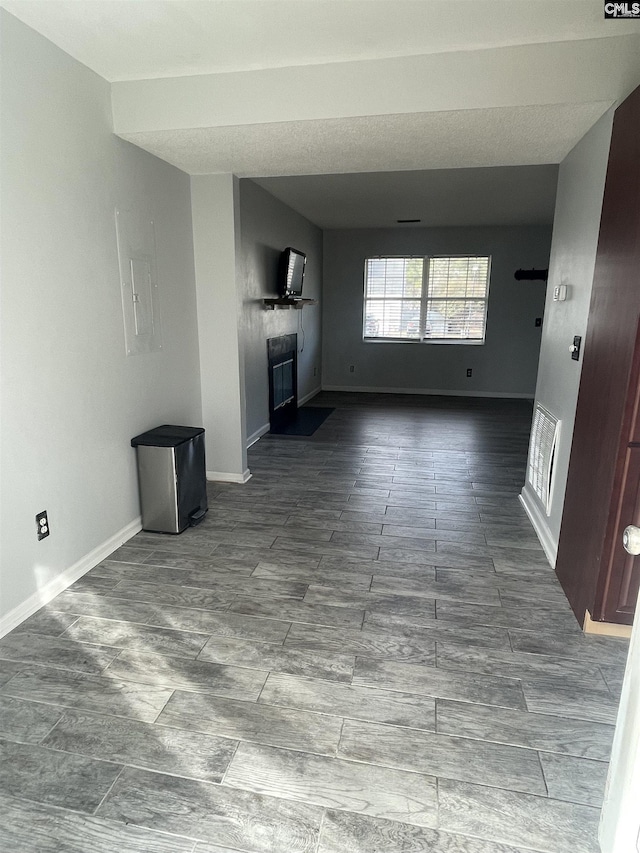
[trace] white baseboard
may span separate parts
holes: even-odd
[[[519,496],[520,501],[531,522],[535,532],[540,542],[551,567],[555,569],[557,554],[557,543],[554,539],[548,526],[542,508],[536,504],[524,487]]]
[[[247,449],[251,447],[254,444],[264,435],[270,430],[270,424],[266,423],[257,430],[251,435],[247,439]]]
[[[298,407],[305,405],[308,401],[312,399],[316,396],[322,391],[322,387],[319,386],[303,397],[298,400]]]
[[[363,393],[375,393],[417,395],[440,396],[478,397],[534,400],[534,394],[491,391],[471,391],[455,390],[412,388],[366,386],[351,386],[323,385],[321,390],[328,391]]]
[[[250,469],[247,469],[241,474],[235,474],[224,472],[206,471],[206,481],[245,484],[251,477]]]
[[[0,637],[5,635],[50,601],[106,558],[114,551],[142,529],[141,518],[136,519],[99,545],[70,567],[52,579],[23,602],[0,619]]]

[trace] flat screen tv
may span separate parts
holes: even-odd
[[[278,278],[278,293],[282,298],[300,299],[302,295],[302,291],[306,260],[306,254],[291,247],[286,247],[280,255]]]

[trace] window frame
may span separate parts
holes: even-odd
[[[364,270],[362,311],[362,343],[434,344],[476,346],[485,344],[487,335],[488,315],[492,260],[492,255],[468,254],[460,254],[408,255],[373,255],[365,257]],[[469,258],[487,259],[487,272],[485,296],[466,299],[455,297],[431,297],[429,290],[430,274],[432,261],[443,259],[471,259]],[[428,311],[428,303],[434,301],[449,302],[453,301],[484,302],[483,338],[439,338],[425,336]],[[408,261],[416,259],[423,262],[421,291],[420,298],[402,297],[367,297],[368,262],[378,260],[397,260]],[[410,337],[366,336],[368,302],[401,302],[420,301],[419,337]]]

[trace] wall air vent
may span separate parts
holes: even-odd
[[[530,443],[527,470],[527,480],[545,508],[546,515],[550,515],[555,452],[561,422],[538,403],[534,415]]]

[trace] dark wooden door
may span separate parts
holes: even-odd
[[[640,87],[615,111],[588,325],[556,567],[556,571],[578,620],[582,625],[587,608],[594,619],[630,623],[633,617],[629,609],[638,569],[620,554],[619,531],[634,520],[640,474],[632,435],[637,405],[638,333],[640,314]]]
[[[640,586],[640,557],[629,555],[622,546],[622,535],[625,527],[630,524],[640,527],[640,445],[628,449],[625,459],[625,468],[620,499],[617,508],[612,543],[605,543],[605,553],[609,557],[604,570],[594,609],[594,618],[617,623],[632,624],[634,612]]]
[[[632,524],[640,527],[640,323],[637,333],[621,431],[621,438],[612,492],[612,498],[603,547],[603,558],[592,615],[595,620],[631,624],[640,586],[640,558],[628,554],[622,544],[622,537],[625,526]]]

